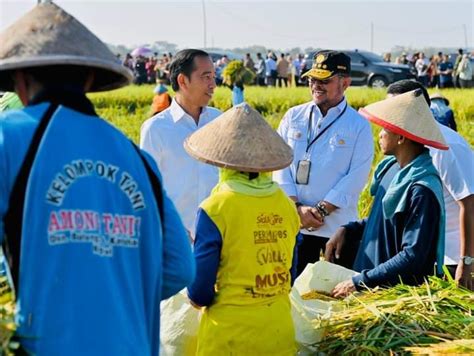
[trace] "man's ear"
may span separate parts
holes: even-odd
[[[351,83],[351,77],[349,76],[345,76],[347,77],[343,77],[343,87],[345,91],[350,85]]]
[[[180,88],[186,88],[188,84],[189,80],[183,73],[179,73],[177,77],[177,81]]]

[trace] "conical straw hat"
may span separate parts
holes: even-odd
[[[17,69],[36,67],[60,65],[82,66],[95,69],[95,79],[90,91],[98,91],[114,89],[129,84],[133,77],[131,72],[119,62],[112,52],[91,32],[73,17],[53,3],[40,3],[0,34],[0,89],[6,91],[13,91],[13,82],[11,78],[11,72]]]
[[[184,147],[189,154],[198,160],[221,167],[247,172],[267,172],[281,169],[290,165],[293,158],[292,150],[284,141],[268,124],[259,113],[247,104],[243,103],[228,110],[213,121],[195,132],[185,140]]]
[[[386,99],[369,105],[359,110],[360,113],[372,122],[392,132],[403,136],[413,141],[447,151],[448,147],[436,122],[423,96],[422,91],[419,89],[395,96]]]
[[[430,94],[430,99],[432,100],[437,99],[441,99],[446,103],[444,104],[449,105],[449,100],[440,93],[435,93],[431,95]]]

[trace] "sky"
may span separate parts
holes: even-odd
[[[425,0],[374,0],[366,1],[344,0],[282,1],[256,0],[252,1],[200,0],[175,1],[165,0],[124,0],[120,1],[108,0],[97,1],[91,0],[56,0],[55,2],[74,16],[107,43],[132,47],[157,41],[165,41],[177,44],[179,48],[198,47],[213,47],[230,48],[262,45],[268,48],[287,50],[295,47],[308,48],[366,49],[379,53],[388,51],[397,45],[414,48],[433,47],[474,47],[474,0],[429,1]],[[37,0],[0,0],[0,32],[36,4]],[[206,36],[204,36],[204,22],[206,26]],[[205,9],[205,22],[203,4]]]

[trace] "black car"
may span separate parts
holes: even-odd
[[[370,87],[380,88],[385,87],[394,82],[404,79],[413,79],[417,77],[410,71],[410,66],[384,62],[382,57],[371,52],[366,51],[350,50],[351,51],[344,50],[343,52],[351,58],[351,77],[352,81],[351,85],[356,86],[368,85]]]

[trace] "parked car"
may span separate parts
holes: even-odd
[[[370,87],[381,88],[386,87],[390,84],[399,80],[406,79],[416,79],[415,75],[411,73],[408,65],[404,65],[384,62],[382,57],[372,52],[355,50],[343,50],[343,52],[351,58],[351,77],[352,81],[351,85],[358,86],[368,85]],[[313,58],[314,54],[309,57]]]

